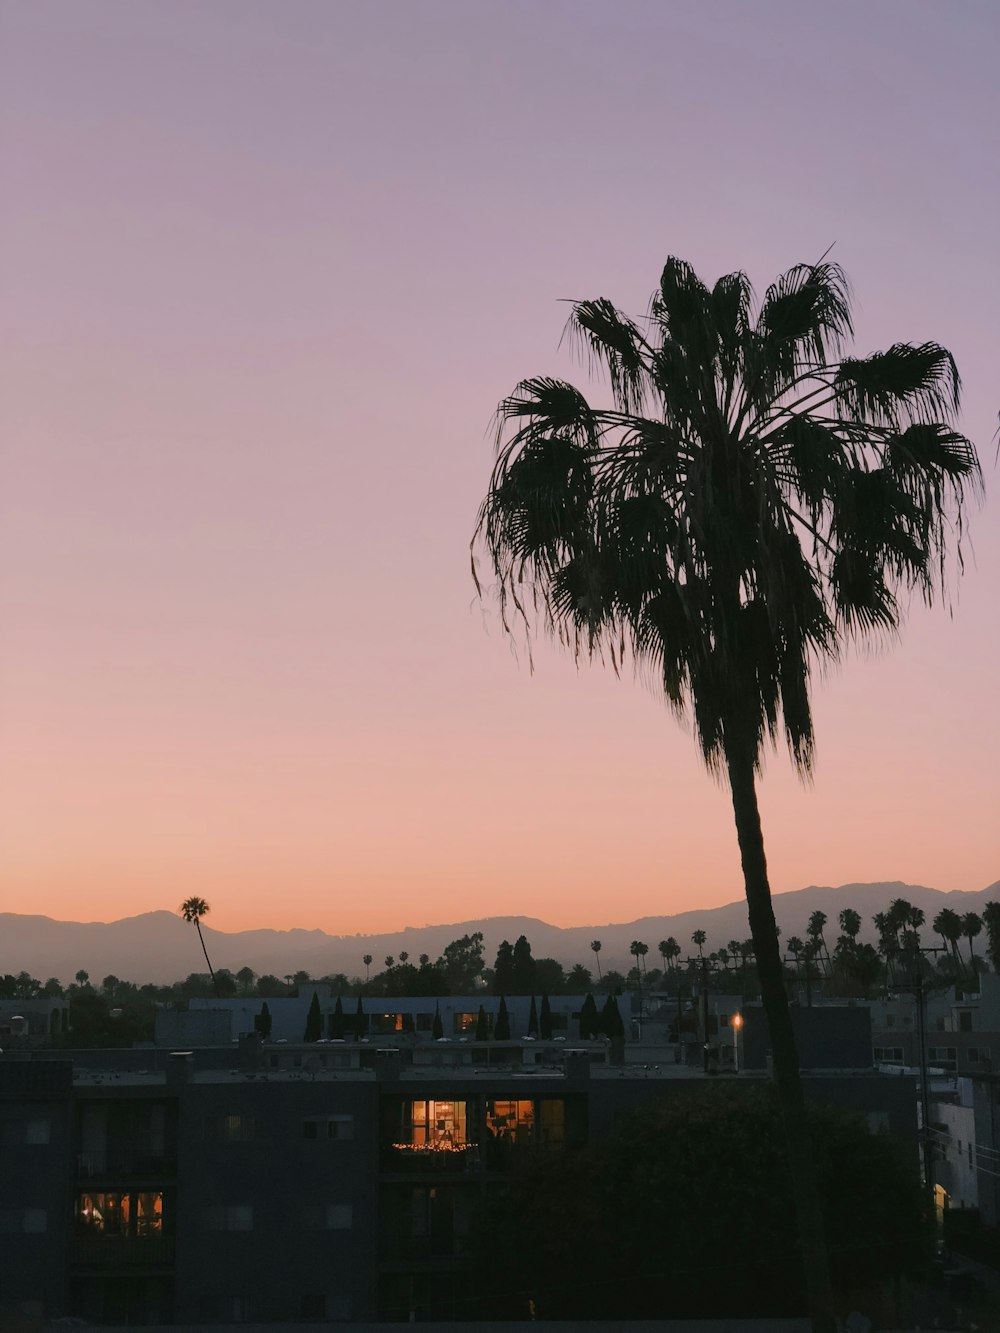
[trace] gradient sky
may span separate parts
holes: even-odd
[[[693,741],[646,688],[540,648],[533,677],[505,642],[492,607],[475,601],[467,548],[492,459],[487,430],[495,402],[528,373],[587,379],[559,342],[568,298],[606,296],[640,314],[668,253],[688,258],[706,280],[745,267],[760,292],[778,271],[834,247],[856,290],[858,351],[932,338],[954,351],[965,383],[963,427],[981,447],[988,500],[971,518],[972,554],[952,613],[915,606],[900,642],[817,683],[818,768],[811,788],[799,785],[782,753],[769,761],[761,799],[774,890],[888,878],[973,891],[1000,877],[997,763],[1000,557],[994,434],[1000,398],[999,137],[995,87],[1000,14],[993,0],[948,5],[912,0],[531,1],[5,0],[0,38],[2,333],[0,416],[0,909],[105,921],[206,896],[217,929],[305,926],[348,934],[512,912],[593,924],[734,901],[743,891],[728,795],[705,774]]]

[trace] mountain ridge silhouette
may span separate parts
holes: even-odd
[[[745,900],[738,899],[722,905],[619,922],[560,927],[531,916],[517,914],[478,918],[370,934],[334,935],[317,928],[255,929],[230,933],[201,922],[213,966],[236,971],[245,966],[282,977],[303,969],[315,978],[341,971],[353,977],[364,974],[363,954],[372,953],[374,972],[382,969],[384,957],[407,950],[413,963],[424,952],[435,960],[451,940],[482,930],[486,960],[491,966],[501,940],[527,935],[535,957],[555,957],[567,968],[578,962],[597,972],[590,941],[601,939],[601,969],[626,971],[633,963],[628,944],[640,938],[650,947],[648,966],[656,966],[659,940],[674,935],[687,955],[693,929],[707,932],[706,952],[749,937]],[[0,913],[0,974],[26,971],[42,980],[54,975],[67,984],[82,967],[96,983],[109,973],[129,982],[166,984],[203,969],[203,958],[193,929],[177,914],[160,908],[110,922],[67,922],[39,914]],[[784,936],[804,935],[810,914],[818,909],[827,913],[826,936],[831,947],[839,931],[837,914],[852,907],[863,915],[862,939],[875,940],[871,916],[886,909],[891,899],[902,896],[926,912],[925,934],[930,935],[932,918],[945,906],[961,912],[981,911],[986,901],[1000,897],[1000,880],[979,891],[945,891],[898,881],[827,886],[813,885],[773,896],[775,915]]]

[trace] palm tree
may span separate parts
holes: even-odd
[[[370,973],[370,967],[373,961],[373,956],[370,954],[365,954],[362,960],[366,970],[366,985],[368,984]]]
[[[842,932],[852,941],[856,941],[862,925],[862,919],[859,913],[854,909],[846,908],[839,913],[839,922]]]
[[[699,929],[692,933],[691,939],[698,949],[699,958],[703,958],[703,947],[707,938],[706,934],[703,930]]]
[[[962,917],[952,909],[944,908],[936,915],[932,923],[932,929],[942,938],[946,950],[950,950],[957,971],[961,968],[961,964],[958,950],[958,943],[963,934],[962,923]]]
[[[977,976],[973,942],[974,938],[980,934],[982,929],[982,920],[978,913],[971,912],[963,915],[961,919],[962,927],[962,934],[969,940],[970,960],[970,967],[973,978]]]
[[[756,788],[764,747],[783,730],[797,768],[808,774],[815,750],[809,686],[815,663],[838,657],[846,640],[884,637],[898,627],[906,594],[916,587],[928,602],[945,587],[945,555],[954,532],[961,534],[965,491],[982,485],[975,449],[951,424],[959,400],[959,380],[952,356],[938,344],[897,344],[862,360],[842,355],[852,327],[846,278],[825,256],[818,264],[796,266],[776,280],[757,309],[747,275],[733,272],[708,289],[685,262],[669,258],[645,319],[635,323],[604,299],[574,303],[568,330],[610,378],[612,406],[596,408],[571,384],[545,376],[523,381],[498,407],[498,454],[475,534],[486,545],[504,626],[548,629],[576,654],[609,659],[618,670],[623,655],[657,676],[674,711],[691,714],[704,760],[730,784],[758,969],[784,1116],[810,1299],[817,1326],[833,1328],[832,1300],[795,1046],[774,923]]]
[[[982,919],[987,931],[988,946],[988,953],[995,971],[1000,972],[1000,903],[991,901],[984,904]]]
[[[219,994],[217,981],[208,954],[201,928],[201,919],[211,910],[207,901],[199,897],[190,897],[181,904],[179,911],[185,921],[195,925],[212,981],[214,990],[217,998]]]
[[[821,959],[825,956],[828,971],[830,962],[829,953],[823,933],[828,918],[826,914],[820,910],[815,910],[810,915],[807,929],[807,933],[815,948],[815,956]]]
[[[590,948],[594,952],[598,970],[598,979],[600,984],[602,978],[601,967],[599,955],[602,948],[602,943],[600,939],[596,939],[591,942]]]

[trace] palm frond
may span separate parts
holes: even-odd
[[[603,366],[608,372],[616,405],[623,412],[641,411],[645,382],[643,351],[647,350],[646,342],[637,325],[620,313],[609,300],[600,298],[575,303],[565,331],[588,355],[592,365]]]
[[[862,420],[894,427],[908,423],[925,424],[940,416],[949,421],[958,409],[960,394],[960,378],[952,355],[937,344],[929,342],[918,345],[899,343],[863,359],[844,358],[835,377],[835,388],[843,410]]]

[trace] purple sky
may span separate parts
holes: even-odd
[[[706,280],[745,267],[757,286],[833,244],[857,291],[858,351],[935,338],[955,352],[965,384],[963,427],[980,445],[989,498],[972,518],[973,553],[952,614],[915,607],[901,641],[817,684],[818,769],[811,789],[798,785],[783,754],[770,761],[761,799],[774,888],[894,878],[972,890],[1000,877],[997,795],[1000,542],[993,435],[1000,398],[998,10],[992,0],[668,3],[379,2],[6,0],[0,54],[3,383],[0,387],[0,909],[100,920],[208,897],[217,928],[303,925],[346,933],[520,911],[565,923],[620,920],[738,899],[742,888],[728,796],[704,774],[693,742],[646,689],[540,649],[533,678],[506,645],[491,607],[475,602],[467,548],[492,457],[486,430],[496,401],[527,373],[587,379],[559,342],[567,298],[605,296],[639,314],[669,253],[689,259]]]

